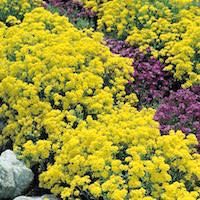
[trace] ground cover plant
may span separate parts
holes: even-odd
[[[110,1],[108,0],[104,1],[92,0],[84,0],[80,1],[87,7],[90,8],[97,13],[98,19],[98,29],[110,34],[112,37],[126,39],[131,45],[135,45],[139,47],[143,50],[150,47],[155,57],[158,57],[161,61],[164,60],[167,65],[165,69],[174,72],[174,77],[185,82],[184,87],[188,87],[195,83],[199,84],[200,80],[199,61],[199,32],[200,26],[199,19],[200,15],[199,8],[200,6],[199,1],[193,0],[185,0],[187,1],[177,0],[146,1],[140,0],[114,0]]]
[[[131,60],[114,55],[109,50],[109,49],[100,43],[102,37],[100,33],[85,32],[79,31],[68,22],[67,18],[58,16],[57,14],[53,15],[41,8],[37,8],[31,14],[27,14],[22,24],[9,27],[4,26],[1,30],[1,78],[1,85],[0,83],[2,101],[1,112],[7,119],[7,125],[1,137],[5,139],[12,133],[14,136],[16,132],[19,139],[13,139],[18,143],[23,143],[25,133],[28,138],[35,140],[34,138],[40,137],[42,127],[45,119],[44,114],[48,116],[52,108],[52,115],[59,116],[67,121],[61,125],[59,129],[68,124],[74,127],[83,119],[90,115],[96,118],[99,113],[109,112],[115,104],[119,101],[125,102],[127,98],[125,91],[125,86],[130,78],[130,74],[133,70],[130,64]],[[137,99],[135,94],[128,95],[134,103]],[[12,116],[13,112],[16,114],[14,119]],[[47,126],[52,124],[47,120]],[[14,90],[12,84],[16,84]],[[65,110],[61,114],[59,110]],[[36,118],[34,121],[32,117]]]
[[[160,104],[164,97],[168,97],[172,92],[171,97],[176,94],[176,91],[180,89],[184,82],[177,79],[173,79],[171,74],[164,69],[169,68],[167,59],[163,64],[163,59],[159,60],[152,56],[154,49],[151,48],[155,45],[146,46],[146,50],[144,43],[142,46],[136,41],[133,46],[124,41],[113,39],[105,38],[106,42],[109,47],[113,53],[121,54],[121,56],[133,58],[133,62],[134,72],[133,76],[135,80],[128,88],[129,92],[134,91],[137,95],[139,99],[139,106],[150,106],[156,107]],[[161,122],[161,131],[163,134],[163,127],[169,131],[172,127],[179,127],[178,129],[184,129],[186,133],[192,132],[198,134],[197,127],[199,123],[199,117],[197,111],[195,122],[196,130],[190,128],[193,126],[193,122],[187,117],[185,112],[181,112],[176,104],[176,109],[180,111],[175,114],[171,113],[172,117],[173,126],[169,126],[170,122],[164,120],[167,125],[163,126]],[[172,2],[168,1],[159,4],[154,7],[148,2],[144,2],[136,1],[140,4],[139,7],[144,6],[151,10],[151,8],[155,10],[160,6],[168,6],[171,12],[174,12],[173,18],[175,23],[176,22],[175,18],[177,18],[177,13],[182,12],[187,15],[183,16],[190,20],[190,13],[185,10],[189,9],[191,5],[193,9],[197,8],[199,11],[198,3],[194,1],[182,2]],[[120,18],[122,20],[124,16],[115,16],[116,13],[112,13],[106,12],[109,8],[105,7],[104,11],[103,11],[103,6],[105,2],[98,2],[98,1],[94,4],[95,1],[83,1],[83,5],[85,4],[87,8],[91,8],[96,12],[99,17],[99,21],[103,18],[100,14],[105,11],[105,15],[108,14],[112,15],[113,18],[116,17]],[[196,111],[189,111],[191,109],[190,105],[186,103],[184,107],[190,114],[190,119]],[[199,106],[199,98],[195,98],[194,105],[196,105],[196,110]],[[196,88],[196,93],[200,93],[200,90],[198,84],[192,88]],[[194,62],[199,64],[198,55],[194,57],[195,58]],[[145,14],[147,14],[149,18],[152,17],[153,13],[149,12]],[[118,1],[109,1],[110,5],[115,3]],[[124,31],[128,31],[128,27],[124,26]],[[175,116],[180,119],[178,121],[173,119]],[[132,22],[134,26],[138,26],[136,22]],[[169,38],[169,42],[173,42],[173,38]],[[192,84],[185,84],[186,88]],[[116,28],[113,22],[113,31]],[[117,5],[123,4],[121,0]],[[199,48],[196,49],[197,54],[199,53]],[[166,109],[165,111],[166,115],[169,115]],[[160,20],[162,18],[159,16],[156,17]],[[98,28],[105,32],[105,29]],[[194,14],[198,17],[198,12]],[[182,95],[186,95],[183,90]],[[160,48],[163,52],[164,47]],[[170,105],[167,110],[170,111]],[[137,17],[133,18],[137,21]],[[198,35],[195,39],[199,39]],[[195,76],[191,79],[195,80]],[[155,119],[159,119],[156,115]],[[190,38],[187,40],[191,42]],[[146,42],[143,39],[142,42]],[[182,63],[180,67],[183,67]],[[140,49],[137,48],[139,45]],[[144,52],[141,51],[143,48]],[[113,35],[116,37],[116,34]],[[135,16],[137,15],[135,12]],[[136,37],[136,39],[140,36]],[[178,49],[178,47],[174,47]],[[191,103],[193,102],[191,99]],[[183,127],[181,128],[181,124]]]
[[[133,59],[134,72],[132,75],[135,81],[131,84],[128,85],[127,89],[129,93],[134,91],[137,95],[139,100],[138,105],[139,107],[144,106],[152,106],[156,107],[165,96],[168,96],[171,90],[176,90],[180,89],[181,82],[173,79],[172,74],[164,70],[165,65],[161,63],[157,58],[153,58],[150,48],[147,49],[148,53],[144,53],[138,48],[132,46],[126,42],[122,40],[118,40],[106,37],[104,39],[107,45],[113,53],[118,54],[124,57],[128,57]],[[89,10],[85,9],[80,3],[80,1],[72,1],[52,0],[54,1],[49,1],[49,5],[57,9],[56,11],[59,13],[59,8],[61,13],[65,13],[68,17],[74,19],[70,21],[78,28],[82,28],[76,21],[92,20],[94,22],[91,24],[96,24],[96,20],[95,13],[93,13]],[[75,16],[75,21],[73,16],[72,18],[72,13],[75,13],[76,17]],[[52,8],[49,9],[52,10]]]
[[[12,148],[20,159],[24,161],[28,167],[34,170],[38,182],[36,187],[46,189],[62,199],[125,200],[183,200],[196,200],[200,198],[200,156],[198,152],[198,146],[200,122],[199,53],[199,12],[198,2],[192,1],[130,1],[126,0],[100,1],[91,0],[75,1],[55,1],[46,2],[36,1],[16,1],[14,5],[4,1],[0,1],[3,16],[0,20],[0,118],[1,125],[0,149]],[[175,54],[171,52],[174,47]]]

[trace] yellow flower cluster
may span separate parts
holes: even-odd
[[[100,0],[102,1],[96,0],[80,0],[80,2],[81,2],[88,8],[93,8],[91,9],[95,12],[98,12],[100,7],[101,7],[101,4],[103,4],[110,1],[111,0]]]
[[[1,21],[5,22],[9,16],[13,16],[20,20],[24,18],[23,17],[25,13],[30,11],[34,8],[42,4],[42,0],[0,0],[0,21]]]
[[[141,50],[144,50],[150,46],[154,56],[160,58],[161,61],[166,61],[167,66],[166,69],[172,71],[177,79],[185,81],[184,87],[188,87],[193,84],[200,83],[200,63],[198,58],[200,54],[200,14],[199,1],[193,0],[163,0],[159,1],[129,0],[115,0],[109,1],[87,0],[82,0],[86,7],[93,8],[93,10],[97,12],[98,18],[98,28],[103,31],[108,32],[112,32],[116,36],[116,32],[119,38],[127,39],[130,44],[134,46],[139,46]]]
[[[30,140],[29,141],[28,140],[24,146],[23,152],[21,158],[25,161],[28,166],[30,166],[30,162],[31,160],[33,166],[34,162],[36,163],[44,161],[45,159],[49,158],[50,154],[51,146],[51,142],[46,140],[39,140],[35,143],[37,144],[33,144],[33,142],[34,141]]]
[[[131,101],[133,105],[137,100],[136,95],[126,96],[125,87],[133,70],[130,59],[122,58],[117,55],[113,55],[102,43],[102,35],[99,33],[94,33],[90,30],[80,31],[75,28],[69,23],[67,18],[61,17],[57,14],[52,14],[42,8],[38,8],[27,14],[21,24],[8,27],[1,25],[0,34],[0,97],[2,103],[0,107],[0,115],[5,118],[6,124],[0,136],[0,145],[9,138],[13,140],[15,145],[19,147],[27,141],[31,139],[34,143],[40,139],[48,139],[53,142],[57,142],[64,129],[68,126],[75,128],[80,121],[85,119],[89,115],[96,119],[100,113],[108,113],[112,111],[113,106],[122,102]],[[52,144],[54,150],[58,147]],[[22,146],[21,149],[26,148]]]
[[[200,188],[197,183],[200,178],[200,155],[196,154],[193,146],[197,144],[196,137],[192,135],[186,136],[180,131],[176,132],[172,131],[166,136],[160,136],[157,122],[153,121],[154,110],[150,109],[144,109],[139,112],[134,108],[127,104],[115,109],[109,114],[104,114],[100,115],[98,120],[93,120],[89,115],[86,120],[81,122],[76,129],[66,129],[61,138],[62,144],[60,150],[56,152],[54,164],[49,164],[48,169],[40,175],[40,186],[49,189],[56,194],[61,194],[62,199],[71,199],[78,198],[80,193],[86,192],[91,199],[100,197],[111,200],[122,200],[126,199],[135,200],[146,200],[161,199],[165,200],[182,199],[189,199],[194,200],[200,197]]]

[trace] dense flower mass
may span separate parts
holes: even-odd
[[[170,129],[177,130],[181,130],[185,133],[187,134],[192,133],[196,134],[197,137],[200,143],[200,86],[192,86],[194,87],[190,89],[192,90],[187,89],[183,89],[179,90],[176,92],[172,92],[170,96],[169,97],[164,99],[163,103],[158,107],[155,117],[155,120],[159,121],[160,125],[161,132],[167,134]]]
[[[101,44],[102,36],[100,33],[93,33],[89,30],[85,32],[79,31],[72,26],[65,17],[61,17],[56,14],[53,15],[41,8],[37,8],[31,13],[26,15],[22,23],[19,25],[1,28],[0,37],[0,56],[1,60],[0,81],[0,96],[2,100],[1,112],[6,118],[7,124],[1,136],[1,144],[6,138],[11,136],[14,141],[18,144],[24,143],[25,138],[36,140],[40,138],[43,130],[47,135],[51,133],[53,138],[57,138],[56,133],[61,133],[63,127],[70,123],[74,127],[83,119],[90,115],[96,118],[99,113],[110,112],[114,104],[118,104],[118,101],[127,101],[125,86],[131,78],[129,74],[133,72],[131,65],[131,60],[114,55],[109,50],[109,49]],[[136,95],[132,94],[129,96],[134,104],[137,100]],[[55,117],[63,122],[56,123]],[[14,138],[15,134],[18,137]]]
[[[62,199],[73,199],[87,193],[89,199],[97,199],[100,197],[104,199],[114,200],[131,199],[144,199],[148,200],[159,199],[176,199],[178,197],[182,199],[196,199],[200,195],[197,183],[200,177],[200,156],[195,153],[194,145],[198,144],[194,136],[190,135],[186,138],[181,131],[176,132],[172,131],[166,136],[160,136],[157,122],[153,121],[154,111],[151,109],[138,112],[135,108],[125,105],[120,108],[116,108],[109,114],[104,114],[99,116],[99,120],[93,120],[89,115],[86,120],[81,122],[76,129],[66,129],[60,139],[60,150],[55,153],[55,163],[48,165],[47,171],[43,172],[40,177],[40,186],[49,189],[56,194],[61,194]],[[24,156],[30,157],[34,160],[35,156],[30,149],[32,147],[25,145]],[[174,189],[176,192],[171,193]],[[37,148],[38,144],[34,146]]]
[[[200,33],[200,23],[199,0],[188,0],[184,1],[180,0],[168,0],[154,1],[150,0],[146,1],[140,0],[113,0],[111,1],[107,0],[103,1],[93,0],[82,0],[86,7],[91,8],[98,13],[98,28],[106,33],[110,33],[114,36],[118,35],[118,38],[126,39],[132,45],[139,46],[141,50],[143,50],[150,46],[153,52],[154,56],[159,58],[167,63],[166,70],[172,71],[177,79],[185,81],[184,87],[188,87],[195,83],[200,83],[200,63],[198,58],[200,49],[199,43]]]
[[[132,47],[124,41],[120,41],[106,38],[106,43],[113,53],[118,54],[124,57],[128,57],[133,59],[134,74],[133,72],[132,76],[134,77],[134,81],[128,83],[127,88],[128,92],[130,93],[134,91],[137,95],[139,100],[139,106],[155,106],[159,104],[164,97],[169,95],[170,91],[174,89],[176,90],[180,87],[180,83],[176,82],[173,78],[172,74],[164,70],[165,65],[161,64],[161,62],[155,58],[152,57],[150,49],[148,49],[146,54],[143,53],[137,48]]]

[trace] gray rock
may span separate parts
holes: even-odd
[[[37,197],[32,197],[24,196],[21,196],[17,197],[13,200],[41,200],[41,198]]]
[[[40,197],[35,197],[21,196],[15,198],[14,200],[45,200],[46,197],[48,200],[58,200],[58,198],[57,198],[53,195],[44,195]]]
[[[22,194],[29,186],[33,179],[33,175],[32,171],[25,166],[23,162],[19,161],[13,151],[9,150],[6,150],[1,154],[0,159],[0,199],[7,199],[5,198],[11,199]]]

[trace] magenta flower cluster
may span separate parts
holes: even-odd
[[[59,8],[60,14],[62,14],[68,16],[71,22],[75,24],[77,23],[77,20],[84,19],[86,19],[91,22],[96,23],[96,17],[95,13],[90,10],[91,9],[86,9],[78,3],[78,1],[69,0],[65,1],[61,0],[48,0],[48,5],[50,5],[56,8]],[[95,24],[95,26],[93,28],[97,26]]]
[[[129,46],[125,41],[119,41],[111,39],[105,39],[108,46],[114,54],[119,54],[124,57],[128,57],[133,59],[134,74],[132,74],[135,80],[134,82],[128,85],[128,92],[135,92],[139,98],[140,106],[157,106],[164,97],[169,96],[170,90],[177,90],[180,86],[180,84],[174,80],[172,74],[163,70],[165,66],[158,60],[152,57],[150,49],[147,49],[146,55],[138,50],[140,49]]]
[[[200,85],[196,86],[191,87],[193,88],[187,89],[181,89],[176,92],[172,92],[169,97],[166,97],[163,101],[158,108],[155,116],[155,120],[159,121],[160,125],[160,129],[162,134],[168,133],[168,131],[172,129],[175,130],[181,130],[185,133],[187,134],[192,133],[196,134],[197,137],[200,143]]]

